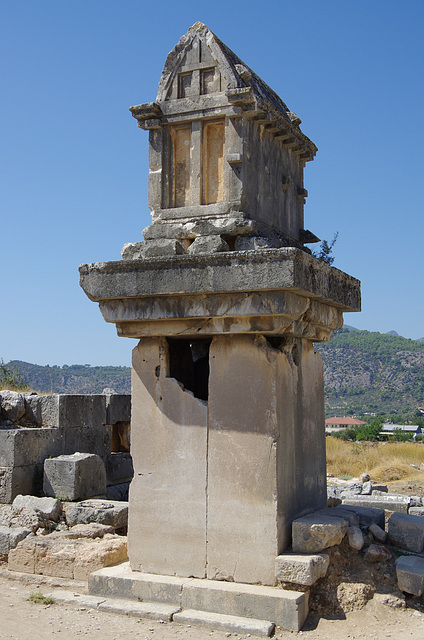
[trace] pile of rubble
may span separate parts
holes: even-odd
[[[87,580],[93,571],[125,561],[127,557],[127,538],[122,533],[126,532],[128,515],[128,503],[115,501],[92,499],[79,502],[63,502],[54,498],[42,498],[26,495],[18,495],[11,505],[1,505],[0,510],[0,559],[8,561],[8,568],[14,571],[83,580]]]

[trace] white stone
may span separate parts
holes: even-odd
[[[340,544],[347,530],[348,526],[346,521],[340,518],[323,516],[318,514],[312,514],[293,521],[292,526],[292,545],[294,553],[317,553],[331,546]]]
[[[278,581],[291,583],[309,586],[315,584],[316,581],[326,575],[329,564],[329,554],[302,555],[285,554],[276,557],[276,577]]]

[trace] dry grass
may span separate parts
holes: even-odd
[[[365,472],[369,474],[374,482],[381,482],[385,483],[400,480],[416,483],[424,483],[424,471],[415,469],[409,465],[414,464],[418,466],[424,462],[424,444],[418,443],[406,443],[388,442],[384,443],[360,442],[348,442],[327,436],[326,440],[327,456],[327,471],[337,477],[344,475],[358,477]]]

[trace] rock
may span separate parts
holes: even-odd
[[[373,596],[374,591],[370,585],[363,583],[340,583],[337,588],[337,599],[340,607],[345,613],[357,610],[362,609]]]
[[[15,548],[19,542],[25,538],[31,533],[31,529],[20,527],[14,527],[0,526],[0,556],[7,556],[10,550]]]
[[[327,485],[327,506],[330,507],[334,507],[341,504],[342,502],[341,498],[340,497],[340,488],[336,486],[332,485]]]
[[[347,522],[341,518],[324,516],[319,514],[311,514],[293,521],[292,526],[292,544],[294,553],[317,553],[331,546],[340,544],[348,528]]]
[[[374,523],[368,527],[368,530],[377,541],[378,542],[383,544],[386,542],[387,538],[387,532],[381,528],[381,527]]]
[[[359,520],[359,526],[367,528],[373,523],[377,524],[383,529],[385,525],[385,514],[384,509],[373,508],[357,505],[343,504],[340,506],[335,508],[335,515],[338,515],[338,511],[343,512],[349,511],[355,513]]]
[[[371,544],[368,548],[364,555],[364,559],[370,563],[379,562],[384,562],[390,559],[392,556],[391,552],[384,546],[382,545]]]
[[[52,524],[58,522],[62,511],[62,506],[60,501],[54,498],[43,497],[43,498],[27,495],[17,495],[12,504],[10,521],[9,522],[10,526],[19,526],[30,529],[34,531],[41,527],[45,527],[50,528]]]
[[[23,395],[18,392],[8,390],[0,391],[0,405],[4,415],[15,425],[19,424],[20,420],[25,417],[25,400]]]
[[[354,512],[346,509],[346,510],[341,506],[336,506],[335,508],[331,507],[324,508],[317,511],[315,513],[326,516],[340,518],[346,521],[349,526],[359,526],[360,523],[359,518]]]
[[[28,537],[17,545],[9,554],[8,565],[9,570],[81,580],[87,580],[90,573],[97,570],[127,560],[126,537],[122,536],[106,534],[103,538],[86,538],[73,539],[68,537],[66,533],[60,532],[42,537]]]
[[[391,544],[400,548],[417,553],[421,553],[424,548],[424,519],[420,516],[412,515],[408,514],[394,513],[390,518],[388,522],[388,536]]]
[[[106,473],[105,466],[102,459],[98,456],[94,454],[82,453],[77,452],[71,455],[61,455],[57,457],[46,459],[44,463],[44,476],[43,487],[44,491],[47,495],[61,498],[63,500],[79,500],[91,497],[105,494],[106,488]]]
[[[362,486],[362,495],[371,495],[372,491],[372,485],[371,481],[366,481],[368,482],[364,482]]]
[[[217,235],[212,235],[208,236],[198,236],[190,246],[189,245],[188,252],[190,254],[213,253],[225,251],[229,251],[229,245],[221,236]]]
[[[350,547],[358,551],[362,549],[364,545],[364,537],[359,527],[349,527],[347,530],[347,534],[348,540]]]
[[[411,496],[410,499],[410,507],[422,507],[423,505],[422,498],[418,496]]]
[[[419,597],[424,593],[424,558],[421,558],[413,556],[400,556],[396,562],[396,570],[398,585],[401,591],[412,594]]]
[[[424,507],[410,507],[408,513],[409,515],[422,516],[420,517],[424,516]]]
[[[308,586],[312,585],[319,579],[326,575],[329,563],[329,558],[328,554],[320,554],[304,556],[303,555],[285,554],[276,558],[276,577],[278,581]]]
[[[363,485],[361,482],[356,482],[348,485],[341,491],[341,498],[344,499],[350,497],[357,496],[361,494]]]
[[[387,493],[388,491],[388,486],[384,484],[374,484],[373,482],[372,486],[373,490],[373,494],[375,490],[376,494],[378,492],[382,492]]]
[[[127,528],[128,516],[128,502],[122,502],[107,500],[99,500],[93,499],[75,503],[64,503],[63,507],[67,524],[71,527],[80,524],[84,524],[95,523],[112,526],[116,529]]]
[[[370,480],[370,475],[367,473],[362,473],[360,477],[360,479],[362,483],[369,482]]]

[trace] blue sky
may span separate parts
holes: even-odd
[[[102,364],[129,365],[135,341],[116,337],[115,326],[105,323],[96,304],[90,302],[78,285],[79,263],[120,259],[122,244],[142,240],[142,230],[151,219],[147,204],[147,133],[139,130],[127,107],[156,99],[159,78],[167,53],[194,22],[201,20],[263,78],[302,119],[302,129],[319,148],[315,161],[306,165],[305,186],[309,192],[305,213],[305,225],[320,237],[330,239],[338,231],[335,266],[362,280],[363,312],[344,316],[347,323],[358,328],[384,332],[394,329],[407,338],[424,337],[423,252],[423,102],[423,1],[338,0],[245,2],[168,2],[73,0],[0,0],[0,48],[2,99],[0,103],[0,196],[2,275],[2,298],[0,318],[0,356],[5,362],[15,359],[42,364]]]

